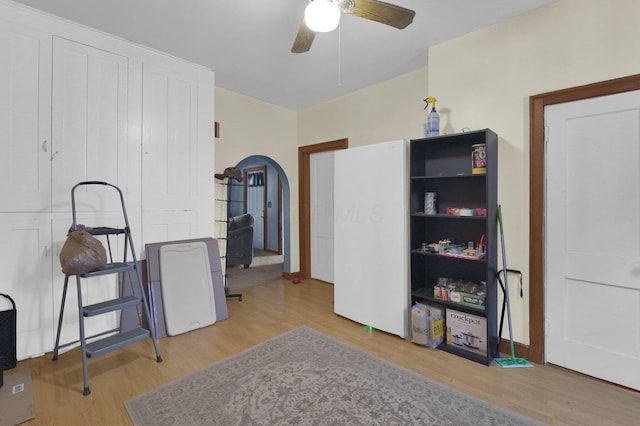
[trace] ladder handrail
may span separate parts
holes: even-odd
[[[73,219],[73,229],[75,230],[77,226],[76,208],[75,197],[75,192],[78,187],[82,186],[93,185],[97,185],[108,186],[113,188],[117,191],[119,195],[126,228],[130,229],[127,212],[126,211],[125,202],[122,190],[115,185],[107,182],[101,181],[84,181],[78,183],[72,187],[71,192],[72,215]]]

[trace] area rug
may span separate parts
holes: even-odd
[[[540,425],[536,422],[459,392],[325,335],[308,327],[300,327],[124,403],[135,425],[411,425]]]

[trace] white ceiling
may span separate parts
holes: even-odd
[[[404,31],[343,13],[340,28],[331,33],[317,34],[309,52],[295,55],[290,51],[308,0],[15,0],[15,1],[200,64],[214,71],[217,86],[295,110],[302,109],[414,70],[427,65],[428,47],[525,12],[556,0],[386,0],[417,12],[413,22]]]

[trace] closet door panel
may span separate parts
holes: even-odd
[[[197,213],[193,211],[177,211],[175,212],[156,212],[158,213],[149,212],[145,213],[144,224],[144,232],[146,243],[160,242],[182,240],[194,238],[198,235],[194,231],[194,224],[197,220]]]
[[[50,243],[51,235],[51,223],[49,214],[35,213],[0,213],[0,257],[3,261],[2,279],[0,291],[11,296],[15,300],[17,311],[17,358],[23,359],[44,353],[52,348],[54,335],[51,282],[52,252]],[[10,309],[1,299],[0,310]]]
[[[73,186],[82,181],[105,181],[118,186],[127,194],[127,174],[128,160],[127,149],[129,58],[67,39],[54,37],[53,42],[52,117],[52,169],[51,173],[54,253],[53,278],[53,312],[56,322],[60,310],[64,277],[60,270],[58,253],[73,219],[71,193]],[[106,187],[88,186],[79,188],[75,193],[76,201],[77,223],[89,226],[113,226],[113,217],[122,217],[120,200],[116,191]],[[117,290],[115,275],[82,281],[83,303],[87,304],[114,298]],[[70,277],[62,334],[62,342],[78,339],[77,295],[75,277]],[[113,329],[117,322],[115,313],[91,318],[85,322],[87,336]],[[121,259],[122,253],[114,254],[114,260]]]
[[[169,114],[169,77],[153,71],[145,64],[143,82],[143,169],[143,210],[152,209],[158,203],[157,199],[162,195],[167,195],[169,186],[168,180],[169,174],[168,168],[169,154],[169,133],[166,121]]]
[[[197,84],[176,73],[156,67],[145,65],[144,69],[143,106],[143,147],[144,151],[143,164],[143,206],[145,210],[166,209],[173,210],[177,205],[190,206],[189,198],[196,195],[194,174],[197,157]]]
[[[179,239],[199,238],[211,236],[213,231],[213,153],[212,136],[213,110],[212,75],[183,64],[164,60],[162,64],[150,62],[143,63],[142,166],[142,213],[143,239],[145,243],[163,241],[158,239],[164,235]]]
[[[0,20],[0,197],[3,201],[0,205],[0,211],[5,212],[30,211],[46,211],[50,203],[50,135],[51,35]]]
[[[55,37],[53,47],[53,105],[52,202],[54,211],[67,211],[71,209],[70,190],[77,182],[91,180],[105,181],[120,186],[126,186],[127,104],[127,88],[128,58],[79,43]],[[96,195],[85,204],[77,206],[80,210],[101,210],[120,206],[109,201],[105,204],[101,193],[92,188]]]

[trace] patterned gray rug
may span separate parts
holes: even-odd
[[[306,327],[300,327],[124,403],[135,425],[429,425],[537,425],[541,424],[464,394]]]

